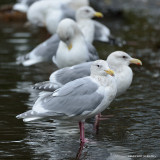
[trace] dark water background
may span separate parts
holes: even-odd
[[[97,135],[93,129],[93,120],[88,120],[85,126],[86,132],[86,137],[91,141],[84,146],[80,159],[85,160],[126,160],[130,159],[141,160],[160,160],[160,89],[160,18],[158,1],[154,1],[154,5],[150,3],[152,1],[141,1],[142,5],[137,5],[138,1],[129,1],[112,1],[111,8],[117,7],[122,12],[110,13],[101,21],[108,26],[114,35],[127,41],[126,45],[122,47],[113,46],[104,43],[96,42],[95,45],[102,59],[106,59],[107,55],[113,51],[118,50],[124,50],[132,56],[141,59],[143,63],[143,67],[132,66],[134,73],[134,79],[131,87],[125,94],[114,101],[108,110],[104,111],[105,116],[110,114],[114,116],[108,120],[100,122],[100,127]],[[19,160],[29,159],[36,160],[74,160],[79,150],[79,131],[77,123],[56,121],[44,121],[26,124],[15,118],[16,115],[29,109],[32,105],[36,97],[37,93],[31,89],[31,85],[37,82],[47,80],[51,72],[57,69],[52,63],[45,63],[30,67],[26,67],[20,66],[15,63],[16,58],[20,55],[25,54],[46,38],[46,33],[36,29],[26,28],[23,22],[0,22],[0,160],[8,159]],[[130,155],[140,156],[140,158],[129,158]],[[6,3],[15,1],[1,1],[0,4]],[[147,155],[152,157],[147,159]]]

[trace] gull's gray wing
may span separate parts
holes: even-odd
[[[40,44],[30,52],[27,55],[19,57],[17,59],[18,62],[23,64],[25,66],[29,66],[40,62],[47,61],[51,61],[53,56],[54,54],[55,56],[59,43],[60,40],[57,34],[56,34],[52,36],[47,40]]]
[[[70,117],[79,116],[81,117],[86,116],[96,109],[98,105],[103,101],[104,95],[101,94],[97,92],[99,88],[97,83],[93,82],[93,81],[90,77],[86,77],[67,83],[66,85],[52,93],[50,92],[43,93],[38,99],[34,105],[32,110],[22,114],[21,114],[16,118],[24,118],[24,121],[28,121],[46,117],[51,116],[56,117],[60,115],[63,117],[61,118]]]
[[[52,73],[50,77],[50,81],[48,81],[37,83],[33,86],[34,89],[46,91],[52,92],[53,91],[56,89],[61,87],[67,83],[74,80],[85,77],[90,75],[90,67],[92,63],[93,62],[87,62],[83,63],[70,67],[63,68],[56,71]]]
[[[60,40],[57,34],[53,35],[49,38],[49,39],[42,43],[37,46],[33,51],[33,52],[31,51],[30,53],[35,55],[36,56],[42,57],[46,60],[52,61],[50,60],[52,60],[52,56],[55,55],[58,47],[58,45],[60,41]]]
[[[118,39],[111,35],[109,28],[97,21],[94,21],[95,25],[95,31],[94,40],[105,42],[106,42],[113,45],[118,45],[119,47],[123,46],[126,42],[120,39]]]
[[[75,65],[71,67],[61,68],[63,69],[58,70],[51,74],[50,79],[51,82],[56,83],[60,83],[62,87],[63,84],[64,85],[69,82],[77,79],[85,77],[90,75],[90,69],[92,62],[87,62],[83,63],[80,64],[76,65]]]
[[[110,30],[104,25],[97,21],[94,21],[95,25],[95,31],[94,40],[105,42],[109,42],[110,32]]]
[[[99,59],[99,57],[98,52],[97,52],[95,47],[89,42],[86,42],[88,48],[89,54],[89,61],[94,61]]]

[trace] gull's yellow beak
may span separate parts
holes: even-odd
[[[130,61],[131,64],[142,65],[142,62],[138,59],[132,58]]]
[[[94,17],[102,18],[103,16],[104,15],[100,12],[95,12]]]
[[[70,50],[72,49],[72,44],[68,44],[70,45],[67,45],[69,51]]]
[[[105,70],[106,73],[112,76],[114,76],[114,71],[110,69],[109,70]]]

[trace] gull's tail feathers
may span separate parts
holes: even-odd
[[[27,55],[17,57],[17,63],[18,65],[21,64],[24,66],[29,66],[42,62],[42,60],[38,58],[37,59],[31,58],[30,59],[29,54],[25,54]]]
[[[42,91],[52,92],[56,90],[57,89],[57,85],[54,83],[49,81],[45,81],[45,82],[36,83],[33,87],[33,89],[39,90]]]
[[[36,112],[32,110],[30,110],[28,111],[23,113],[16,116],[17,119],[23,119],[24,122],[28,122],[37,120],[42,118],[44,117],[38,116]]]

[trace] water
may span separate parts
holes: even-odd
[[[132,66],[134,73],[134,79],[132,85],[127,93],[115,100],[111,105],[109,109],[102,113],[106,115],[113,115],[113,117],[105,121],[101,121],[99,131],[97,134],[94,132],[93,119],[87,121],[85,126],[86,132],[86,136],[89,140],[81,152],[79,141],[79,129],[76,123],[53,120],[36,122],[27,124],[15,118],[16,115],[30,109],[36,98],[37,93],[30,88],[34,83],[47,80],[51,72],[57,69],[52,63],[45,63],[30,67],[26,67],[20,66],[15,63],[16,58],[20,55],[25,54],[46,38],[47,34],[41,30],[25,28],[24,23],[4,23],[0,23],[0,159],[7,159],[22,160],[27,159],[37,160],[41,159],[48,160],[70,160],[74,159],[79,155],[80,160],[99,160],[131,159],[150,160],[154,159],[156,160],[160,159],[159,147],[160,141],[159,135],[160,131],[160,112],[159,108],[160,104],[160,82],[160,41],[159,34],[160,28],[159,15],[155,16],[132,11],[133,12],[125,12],[118,16],[108,16],[103,21],[111,30],[113,34],[127,41],[127,44],[121,48],[116,46],[111,46],[104,43],[96,42],[95,44],[100,54],[101,58],[105,59],[110,52],[117,50],[123,50],[127,52],[132,56],[141,59],[143,63],[143,67]],[[138,156],[141,158],[132,158],[129,156]],[[151,158],[146,158],[147,154]]]

